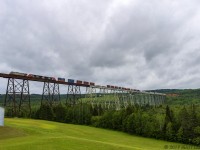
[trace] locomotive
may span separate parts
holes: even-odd
[[[43,79],[56,81],[56,78],[54,77],[50,77],[38,75],[24,73],[18,72],[12,72],[14,71],[10,72],[11,75],[24,76],[26,76],[32,78]],[[58,78],[58,81],[63,81],[64,78]]]

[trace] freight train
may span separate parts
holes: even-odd
[[[22,77],[26,76],[32,78],[42,79],[56,81],[56,78],[54,77],[41,76],[41,75],[30,74],[18,72],[12,72],[14,71],[10,72],[11,75],[24,76]],[[58,78],[57,82],[58,81],[63,81],[63,78]]]
[[[15,72],[11,71],[10,74],[11,75],[21,76],[25,77],[40,79],[49,80],[54,81],[65,82],[65,78],[61,78],[59,77],[58,76],[57,81],[55,77],[50,77],[38,75],[32,74],[23,73],[19,72]],[[94,82],[90,82],[77,80],[75,84],[75,80],[73,79],[68,79],[67,81],[68,83],[73,85],[74,84],[88,86],[95,86],[95,83]],[[138,92],[141,90],[127,88],[115,86],[109,85],[107,85],[107,88],[115,89],[130,90]]]

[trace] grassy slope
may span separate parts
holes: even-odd
[[[65,149],[74,150],[78,149],[82,150],[86,149],[97,150],[114,149],[112,150],[121,149],[119,150],[128,149],[135,149],[139,150],[144,149],[152,149],[157,150],[164,149],[164,145],[182,145],[180,144],[174,143],[146,138],[139,137],[130,135],[120,132],[113,131],[85,126],[65,124],[47,121],[38,120],[22,119],[5,119],[5,127],[0,127],[0,149],[5,150],[24,150],[35,149],[42,150],[46,149],[51,150],[58,150]]]

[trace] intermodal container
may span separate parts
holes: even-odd
[[[111,86],[111,88],[115,88],[115,86]]]
[[[51,77],[51,80],[56,81],[56,78],[55,77]]]
[[[33,77],[33,74],[28,74],[28,77]]]
[[[89,85],[89,82],[85,81],[82,83],[85,85]]]
[[[42,77],[39,76],[39,78],[44,78],[46,80],[50,80],[51,78],[46,76]]]
[[[94,82],[90,82],[90,85],[94,86],[96,84]]]
[[[112,85],[107,85],[107,88],[110,88],[111,86]]]
[[[65,78],[62,78],[58,77],[58,81],[62,81],[65,82]]]
[[[68,83],[74,83],[74,79],[68,79]]]
[[[76,83],[78,84],[82,84],[82,81],[81,80],[77,80]]]
[[[27,76],[27,74],[25,73],[15,72],[11,71],[10,74],[14,75],[23,76]]]

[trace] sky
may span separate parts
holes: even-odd
[[[132,88],[143,90],[173,88],[200,88],[200,8],[200,0],[194,0],[116,0],[34,0],[30,1],[24,0],[0,0],[0,73],[7,73],[13,71],[44,75],[45,76],[62,77],[94,82],[99,85],[107,85],[107,84]],[[30,89],[39,93],[42,91],[42,83],[31,83]],[[6,89],[7,79],[0,79],[0,93],[4,93]]]

